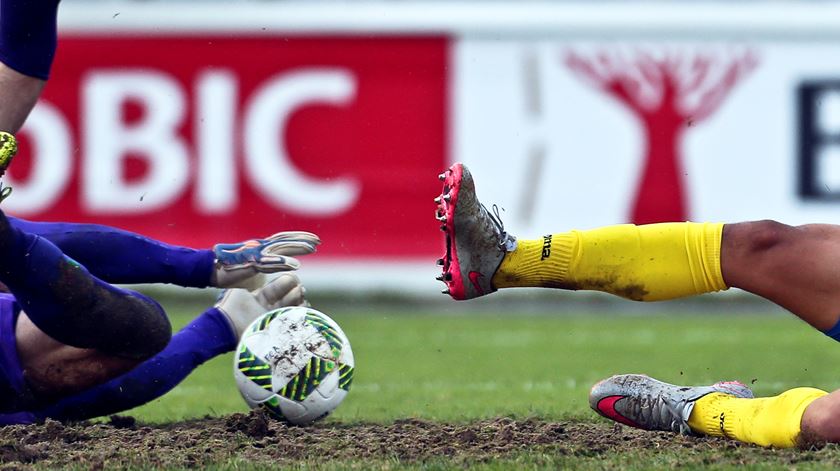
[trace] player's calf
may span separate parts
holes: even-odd
[[[36,284],[9,286],[23,309],[37,326],[50,336],[61,342],[74,347],[96,349],[104,353],[132,359],[144,359],[152,356],[163,349],[171,339],[171,326],[164,310],[156,301],[139,293],[115,287],[99,280],[89,274],[85,268],[69,260],[58,260],[56,272],[59,276],[43,287]],[[46,244],[42,239],[38,244]]]
[[[104,353],[132,359],[145,359],[162,350],[171,338],[171,327],[163,309],[154,301],[140,294],[112,286],[92,276],[85,267],[68,258],[54,245],[45,239],[22,231],[12,226],[0,210],[0,279],[11,291],[20,307],[40,330],[60,342],[73,347],[98,349]]]
[[[840,339],[840,318],[837,307],[840,302],[840,279],[837,275],[837,268],[840,263],[840,225],[812,224],[794,227],[772,221],[755,221],[724,225],[721,251],[721,272],[727,284],[761,296],[780,305],[833,338]]]
[[[28,409],[84,390],[107,381],[137,366],[142,360],[119,357],[93,349],[72,347],[47,335],[33,323],[24,312],[18,316],[14,331],[14,336],[20,367],[20,373],[26,385],[25,389],[16,395],[19,403],[15,409]]]

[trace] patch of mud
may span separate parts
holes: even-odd
[[[618,454],[637,455],[641,452],[671,451],[686,456],[704,456],[698,464],[705,465],[724,464],[711,462],[709,456],[732,456],[742,450],[759,457],[772,453],[775,464],[791,465],[805,461],[821,461],[820,451],[764,450],[724,440],[684,437],[666,433],[649,433],[605,422],[553,421],[526,419],[497,418],[465,423],[443,423],[413,419],[399,420],[391,424],[348,424],[328,422],[309,427],[286,426],[258,412],[157,425],[142,424],[129,417],[114,417],[108,422],[67,424],[51,421],[38,425],[0,427],[0,463],[5,468],[57,468],[70,466],[78,468],[181,468],[242,461],[255,466],[271,467],[301,464],[313,459],[322,464],[334,460],[366,460],[409,463],[450,459],[461,465],[515,456],[530,452],[581,458],[613,458]],[[830,458],[837,458],[836,447]]]

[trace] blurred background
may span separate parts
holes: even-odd
[[[432,200],[440,191],[437,173],[458,160],[472,168],[482,200],[500,205],[508,230],[521,237],[614,223],[695,220],[731,221],[772,217],[789,223],[840,222],[840,10],[837,2],[744,2],[266,1],[123,1],[65,0],[60,7],[60,48],[46,92],[22,133],[23,153],[9,175],[16,195],[5,204],[13,214],[27,218],[107,223],[179,244],[202,247],[293,229],[316,231],[325,242],[317,256],[307,258],[301,275],[313,291],[347,291],[422,296],[439,292],[434,262],[444,251]]]

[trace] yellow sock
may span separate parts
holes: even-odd
[[[802,417],[807,406],[816,399],[829,393],[815,388],[795,388],[774,397],[750,399],[738,398],[726,394],[718,393],[709,394],[696,402],[688,421],[688,425],[694,432],[712,436],[727,437],[746,443],[783,448],[789,448],[797,445]]]
[[[720,265],[720,252],[723,224],[686,222],[643,225],[618,225],[589,230],[547,235],[540,239],[518,241],[517,249],[505,256],[492,281],[496,288],[517,287],[548,287],[577,290],[597,290],[640,301],[664,300],[727,289],[722,277]]]

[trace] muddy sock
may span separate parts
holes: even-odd
[[[694,432],[707,435],[730,438],[747,443],[780,448],[790,448],[798,445],[801,432],[801,423],[804,412],[813,401],[829,393],[815,388],[801,387],[786,391],[776,396],[763,398],[739,398],[719,393],[710,394],[697,400],[687,423]]]
[[[149,402],[167,393],[184,379],[197,367],[215,356],[232,351],[237,344],[237,340],[225,316],[215,308],[211,308],[198,317],[172,337],[171,342],[162,352],[128,372],[110,381],[59,401],[53,405],[34,413],[38,419],[52,418],[59,420],[82,420],[124,411]]]
[[[67,345],[82,348],[94,348],[106,353],[128,358],[146,359],[163,349],[171,336],[171,327],[163,309],[154,301],[140,294],[112,286],[92,276],[85,267],[67,257],[53,244],[39,236],[27,233],[12,226],[0,211],[0,279],[12,292],[21,308],[38,327],[50,336]]]
[[[12,226],[28,233],[41,236],[54,244],[66,255],[82,264],[95,276],[109,283],[127,284],[144,283],[169,283],[190,287],[209,287],[214,267],[215,256],[212,250],[200,250],[170,245],[138,234],[103,225],[54,222],[34,222],[8,217]]]
[[[678,298],[727,289],[720,270],[720,250],[723,224],[686,222],[643,225],[615,225],[584,231],[574,231],[549,235],[533,240],[519,239],[516,250],[507,253],[492,280],[496,288],[519,287],[547,287],[576,290],[596,290],[638,301],[655,301]]]

